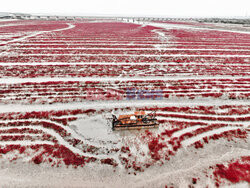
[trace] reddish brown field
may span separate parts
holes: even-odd
[[[242,31],[241,26],[231,28],[225,25],[216,25],[194,22],[141,22],[133,23],[110,20],[46,21],[33,20],[0,22],[0,163],[2,168],[0,174],[2,185],[15,186],[30,186],[111,187],[214,187],[229,186],[248,187],[250,182],[250,144],[249,139],[250,119],[250,31]],[[155,111],[160,124],[158,129],[122,131],[112,131],[110,123],[106,120],[113,114],[119,115],[133,112],[136,110]]]

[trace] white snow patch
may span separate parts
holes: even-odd
[[[209,131],[198,135],[189,139],[184,140],[182,143],[183,146],[186,147],[202,139],[202,138],[211,136],[215,134],[219,134],[227,131],[233,130],[242,129],[242,127],[233,127],[227,126],[229,127],[224,127]]]
[[[179,66],[184,64],[196,66],[206,66],[217,65],[217,64],[221,65],[221,63],[215,62],[211,63],[207,63],[191,62],[187,63],[183,62],[184,63],[168,62],[149,62],[145,63],[141,62],[142,63],[134,62],[69,62],[71,63],[65,62],[29,62],[25,63],[23,62],[5,63],[1,63],[0,61],[0,66],[5,66],[26,65],[32,66],[43,65],[120,65],[118,66],[127,65],[148,65],[152,66],[157,65],[157,66],[166,65],[172,66],[173,65]],[[246,64],[234,63],[233,64],[229,64],[229,66],[245,66],[250,65],[250,64],[244,63]]]
[[[86,139],[90,138],[93,140],[113,141],[119,141],[119,139],[116,134],[112,131],[110,125],[108,125],[106,119],[105,119],[100,115],[96,115],[96,116],[85,118],[87,119],[79,119],[70,123],[70,126],[74,129],[75,126],[76,128],[76,130],[75,130],[78,134],[83,135]]]
[[[13,84],[29,82],[43,83],[44,82],[52,81],[56,82],[61,81],[67,82],[68,81],[78,81],[82,82],[89,81],[96,81],[105,82],[112,81],[110,82],[119,81],[135,81],[139,80],[140,81],[161,80],[166,81],[171,80],[175,81],[176,80],[186,80],[213,79],[242,79],[240,78],[249,79],[250,77],[250,76],[240,76],[220,75],[214,76],[200,75],[198,76],[195,75],[191,76],[185,77],[175,76],[166,76],[159,78],[151,76],[147,77],[52,77],[54,78],[49,77],[45,77],[27,78],[19,78],[15,77],[11,78],[0,78],[0,84]]]
[[[198,126],[194,126],[183,129],[179,131],[173,133],[172,136],[173,137],[178,137],[186,133],[191,132],[200,128],[204,127],[205,126],[196,125]]]
[[[62,103],[46,104],[42,105],[36,104],[32,105],[14,104],[0,104],[0,113],[15,112],[21,112],[44,111],[58,110],[83,109],[91,109],[93,108],[97,110],[102,109],[109,109],[126,107],[131,106],[135,107],[156,106],[160,107],[173,106],[210,106],[233,105],[250,105],[250,100],[238,100],[236,104],[236,100],[210,99],[201,99],[197,100],[185,99],[180,99],[176,100],[170,99],[165,99],[163,100],[124,100],[116,101],[118,100],[112,101],[113,100],[105,101],[88,101],[82,102]]]
[[[25,48],[15,47],[10,49],[17,50],[42,50],[40,49],[47,50],[97,50],[95,51],[102,50],[131,50],[136,51],[149,50],[158,51],[162,50],[167,51],[209,51],[207,52],[214,51],[225,51],[242,52],[240,51],[249,52],[250,50],[250,49],[232,49],[214,48],[216,49],[210,48],[199,48],[195,49],[195,48],[190,49],[186,48],[172,48],[162,47],[162,45],[159,46],[161,47],[153,48],[112,48],[106,47],[108,48],[99,47],[101,48],[93,47],[95,48],[79,47],[65,48],[57,47],[53,48],[49,47],[36,47],[38,48],[31,47]]]
[[[24,146],[33,145],[43,144],[54,145],[54,143],[49,141],[32,141],[26,140],[24,141],[2,141],[1,140],[0,145],[5,145],[3,146],[8,145],[20,145]]]
[[[246,31],[230,30],[223,29],[219,28],[204,28],[197,26],[192,26],[177,24],[160,23],[148,22],[144,22],[144,24],[153,26],[167,29],[186,29],[197,30],[218,31],[234,33],[246,34],[250,34],[250,32]]]
[[[72,53],[74,54],[67,53],[61,54],[42,54],[44,53],[36,54],[25,54],[19,53],[21,54],[13,54],[12,57],[17,56],[32,56],[30,57],[39,56],[54,56],[52,57],[61,56],[96,56],[120,56],[137,57],[247,57],[245,58],[250,57],[250,55],[214,55],[203,55],[197,54],[193,55],[187,54],[155,54],[157,55],[153,54],[85,54],[87,53],[76,54]],[[3,54],[2,56],[4,56]]]
[[[0,41],[0,45],[5,45],[9,43],[21,41],[31,37],[35,37],[34,36],[46,33],[60,31],[71,29],[75,27],[75,25],[68,23],[67,22],[68,27],[60,29],[53,30],[49,31],[41,31],[33,33],[29,35],[24,36],[22,37],[7,41],[1,42]]]

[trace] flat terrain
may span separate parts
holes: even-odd
[[[29,186],[34,187],[147,187],[248,187],[250,182],[250,99],[250,31],[241,25],[211,24],[177,21],[120,22],[113,20],[98,20],[88,19],[73,21],[13,20],[0,22],[0,181],[2,186],[19,187]],[[148,113],[155,111],[160,124],[158,129],[122,131],[112,131],[108,118],[113,114],[118,115],[132,113],[137,110],[144,110]]]

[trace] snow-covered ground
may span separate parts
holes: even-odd
[[[0,40],[0,68],[9,69],[15,76],[7,72],[0,72],[0,162],[1,166],[0,175],[1,186],[10,187],[119,187],[205,187],[226,186],[249,187],[249,171],[237,169],[246,176],[237,175],[237,181],[231,177],[217,177],[214,172],[219,168],[217,164],[227,164],[233,161],[249,164],[249,158],[246,162],[242,159],[250,156],[249,131],[250,106],[249,93],[250,77],[249,52],[250,36],[248,31],[242,31],[210,25],[196,25],[148,22],[124,23],[126,22],[96,21],[75,21],[61,22],[37,21],[31,23],[43,27],[29,32],[17,32],[19,26],[30,28],[29,24],[17,23],[10,25],[14,29],[4,30],[0,25]],[[159,128],[138,130],[112,131],[109,119],[112,115],[130,114],[137,110],[156,111],[156,116],[160,123]],[[108,94],[113,90],[120,94],[127,89],[155,89],[163,91],[163,97],[158,100],[147,99],[141,100],[133,100],[108,98],[104,100],[89,100],[84,98],[86,91],[93,90],[93,95]],[[99,76],[85,76],[76,72],[82,71],[77,66],[93,66],[88,71],[99,72]],[[132,65],[137,67],[123,71],[123,75],[114,76],[117,65],[124,66]],[[161,77],[152,75],[164,70],[163,65],[177,70],[174,74],[162,73]],[[218,66],[212,69],[213,75],[209,74],[210,69],[197,76],[200,66]],[[65,51],[69,49],[78,50],[96,50],[94,54],[77,53]],[[238,66],[230,69],[232,74],[219,72],[226,69],[221,69],[222,65]],[[67,67],[72,71],[63,76],[59,75],[58,69]],[[170,51],[165,54],[144,53],[144,49],[158,52],[162,50]],[[176,69],[179,67],[193,68],[191,73]],[[111,50],[110,52],[103,54],[97,50]],[[101,74],[105,70],[104,66],[109,67],[106,75]],[[121,50],[122,53],[114,54],[112,50]],[[29,75],[29,77],[19,77],[18,74]],[[128,54],[132,50],[140,54]],[[40,66],[48,66],[45,72]],[[143,76],[132,75],[136,71]],[[147,76],[146,71],[153,72]],[[47,50],[54,53],[43,53]],[[212,51],[216,54],[205,54]],[[45,75],[54,72],[53,76]],[[98,56],[104,58],[97,61]],[[235,74],[240,70],[243,74]],[[217,96],[218,92],[225,95]],[[41,50],[39,53],[31,50]],[[150,64],[150,70],[145,67]],[[215,35],[210,31],[216,31]],[[49,29],[44,22],[48,23]]]

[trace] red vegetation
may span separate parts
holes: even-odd
[[[197,178],[192,178],[192,183],[195,184],[197,183]]]
[[[151,92],[156,91],[161,91],[163,99],[175,100],[182,99],[208,99],[243,100],[242,103],[250,98],[249,36],[247,34],[230,32],[186,29],[166,29],[149,26],[142,26],[134,23],[104,22],[90,22],[80,21],[71,22],[76,26],[71,29],[45,33],[35,36],[31,36],[20,42],[11,42],[11,48],[2,48],[0,61],[6,65],[0,65],[0,78],[55,78],[60,81],[33,82],[0,84],[0,104],[45,104],[83,102],[90,100],[126,100],[128,96],[127,91],[132,89]],[[103,110],[89,109],[83,109],[17,113],[0,113],[0,126],[7,129],[0,130],[0,141],[17,141],[16,145],[0,146],[0,154],[4,155],[15,150],[23,155],[28,155],[32,149],[35,154],[31,161],[36,164],[50,162],[52,166],[63,163],[67,166],[82,166],[89,162],[95,162],[97,158],[80,156],[59,143],[57,139],[43,131],[34,129],[41,127],[54,132],[70,145],[89,154],[104,154],[108,157],[97,162],[117,167],[118,162],[108,156],[115,153],[127,170],[142,171],[154,164],[162,164],[174,157],[181,147],[184,140],[224,127],[238,127],[234,130],[231,130],[205,137],[192,144],[196,149],[203,148],[213,140],[223,139],[231,141],[235,138],[246,140],[248,134],[243,125],[250,121],[249,113],[250,109],[249,105],[237,105],[237,100],[234,105],[167,106],[155,107],[150,106],[142,108],[149,111],[156,110],[162,127],[157,133],[146,131],[137,137],[150,152],[146,153],[138,147],[134,152],[137,143],[131,143],[119,148],[100,148],[75,138],[67,131],[69,123],[78,119],[78,115],[90,115],[111,112],[106,106]],[[10,22],[1,23],[0,33],[9,35],[1,37],[2,45],[6,42],[26,36],[32,32],[53,30],[68,27],[64,21],[34,21],[16,21],[11,23],[28,23],[14,26],[4,25]],[[214,176],[225,178],[232,182],[249,181],[249,157],[247,156],[227,166],[218,164]],[[17,143],[24,140],[32,141],[37,140],[50,141],[53,145],[42,145],[22,146]],[[168,24],[183,24],[191,26],[205,26],[207,24],[167,21]],[[196,126],[191,132],[185,132],[177,137],[178,131]],[[66,78],[77,78],[82,81],[62,81]],[[83,81],[88,78],[97,77],[98,81]],[[152,98],[141,94],[141,99],[147,99]],[[193,178],[191,183],[196,184],[198,179]],[[124,81],[118,77],[131,78]],[[156,32],[161,32],[167,41]],[[22,67],[14,63],[23,63]],[[166,80],[166,76],[175,78]],[[146,79],[150,77],[157,78],[152,80]],[[106,81],[105,77],[113,79]],[[138,80],[133,78],[146,78]],[[125,109],[117,108],[113,110]],[[140,161],[142,157],[144,161]]]
[[[33,158],[32,157],[32,161],[36,164],[38,164],[42,163],[43,159],[44,158],[40,155],[38,156],[37,156]]]
[[[212,173],[215,175],[217,182],[220,182],[218,178],[223,178],[228,180],[233,183],[236,183],[244,181],[250,183],[250,161],[248,156],[243,162],[238,161],[230,163],[226,166],[222,164],[217,164],[214,172]]]
[[[24,153],[27,148],[30,148],[36,152],[40,150],[40,154],[32,158],[32,160],[35,164],[39,164],[45,161],[45,158],[48,158],[48,162],[52,162],[51,158],[48,157],[52,156],[51,157],[59,159],[58,164],[60,164],[60,160],[64,162],[68,167],[68,165],[79,166],[86,164],[84,163],[95,162],[97,158],[91,157],[85,157],[74,153],[63,145],[59,145],[55,144],[54,146],[45,144],[41,145],[37,144],[39,145],[24,146],[16,145],[6,145],[5,147],[1,147],[0,150],[0,154],[5,154],[14,150],[19,150],[19,154]]]
[[[116,160],[109,158],[105,158],[107,159],[101,159],[101,163],[104,164],[112,165],[112,166],[116,167],[118,164],[114,161]]]
[[[122,81],[118,83],[115,83],[111,81],[96,82],[90,81],[83,82],[75,81],[54,81],[38,83],[36,82],[31,82],[23,84],[0,84],[1,88],[0,95],[3,96],[0,101],[4,103],[41,104],[65,103],[70,102],[76,102],[90,100],[122,100],[126,99],[130,96],[126,91],[133,89],[144,91],[148,93],[155,91],[160,91],[159,95],[154,95],[155,99],[164,98],[183,98],[192,99],[199,97],[225,98],[230,99],[233,97],[236,99],[250,99],[249,89],[246,85],[249,83],[250,79],[246,78],[246,79],[241,78],[239,79],[207,79],[205,80],[201,79],[179,80],[154,80],[150,81],[146,80]],[[202,116],[198,119],[219,120],[226,121],[232,119],[232,121],[242,120],[245,121],[249,120],[249,117],[237,118],[227,117],[217,117],[219,118]],[[171,114],[172,117],[185,118],[187,117],[182,114]],[[146,95],[142,97],[148,100],[150,95]],[[190,115],[190,119],[197,118]],[[7,101],[6,101],[5,97],[9,97]],[[164,116],[164,114],[160,114],[159,115]]]
[[[148,142],[148,146],[152,159],[156,160],[160,160],[161,158],[159,154],[159,151],[163,149],[165,146],[166,148],[166,144],[162,143],[159,143],[159,139],[158,138],[154,138]]]
[[[121,148],[121,152],[125,153],[129,153],[130,152],[130,148],[127,146],[122,146]]]

